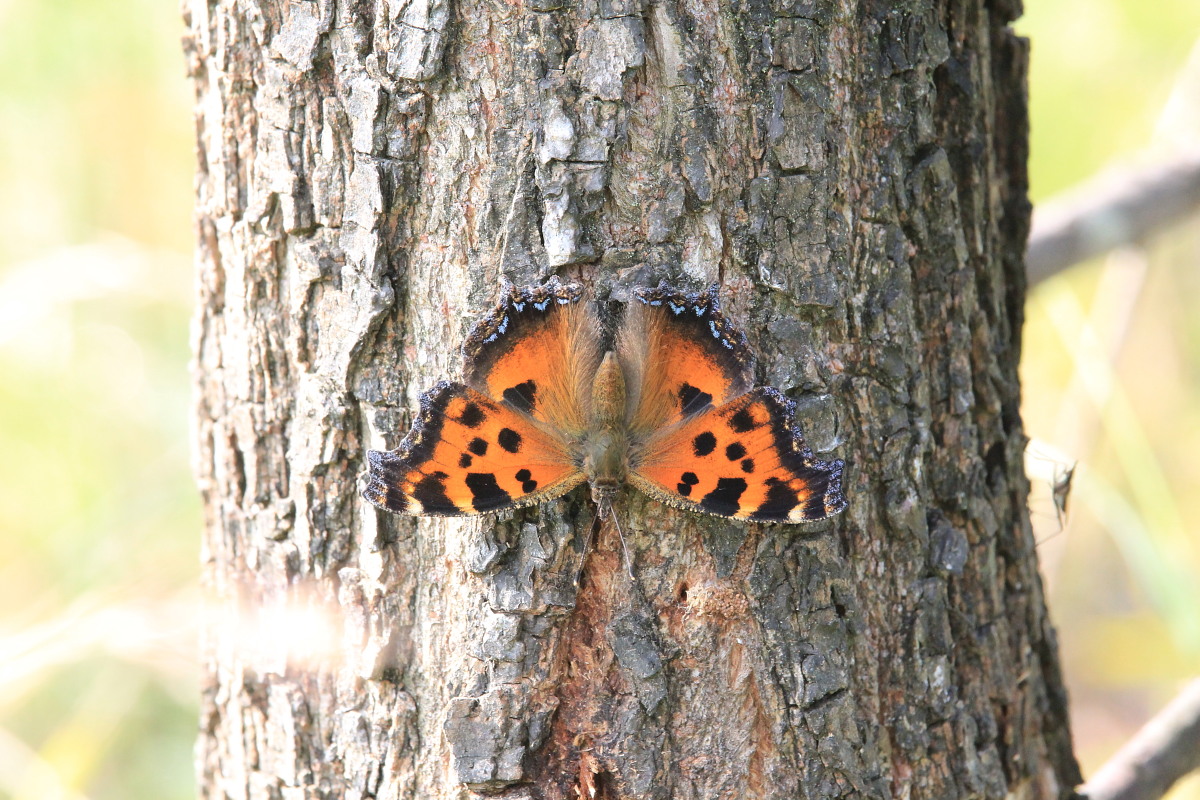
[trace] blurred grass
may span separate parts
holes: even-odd
[[[197,724],[194,603],[200,516],[188,468],[188,319],[190,314],[192,145],[191,92],[184,77],[177,4],[150,0],[42,0],[36,3],[0,2],[0,197],[0,449],[0,522],[6,553],[0,564],[0,798],[192,798],[191,750]]]
[[[187,338],[191,277],[192,126],[190,89],[183,77],[178,7],[160,0],[0,0],[0,349],[0,517],[6,550],[0,565],[0,798],[192,798],[191,750],[195,729],[194,597],[200,516],[187,465]],[[1194,268],[1200,240],[1200,223],[1162,237],[1146,250],[1080,268],[1035,290],[1029,302],[1023,370],[1028,432],[1065,455],[1040,457],[1051,477],[1081,458],[1064,532],[1043,483],[1035,486],[1034,514],[1072,698],[1079,754],[1090,772],[1197,669],[1196,586],[1200,417],[1200,275]],[[1033,195],[1041,200],[1150,145],[1161,135],[1160,114],[1200,33],[1200,5],[1193,0],[1036,0],[1017,28],[1032,39]],[[1200,799],[1200,780],[1177,789],[1174,800]]]
[[[1073,733],[1085,775],[1091,774],[1192,676],[1200,672],[1200,499],[1200,327],[1193,309],[1200,307],[1200,286],[1195,269],[1200,243],[1200,220],[1178,227],[1135,250],[1119,252],[1078,267],[1034,289],[1028,301],[1022,373],[1026,433],[1058,453],[1063,462],[1079,460],[1064,531],[1049,506],[1047,486],[1035,482],[1031,506],[1072,705]],[[1017,30],[1032,38],[1031,89],[1031,182],[1035,203],[1066,189],[1108,166],[1168,157],[1180,148],[1200,148],[1200,132],[1192,124],[1200,110],[1200,5],[1191,0],[1139,3],[1132,0],[1046,0],[1028,3]],[[1200,780],[1193,776],[1168,795],[1173,800],[1200,800]]]

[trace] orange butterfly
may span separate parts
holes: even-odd
[[[442,381],[422,396],[419,417],[396,451],[369,451],[369,482],[363,496],[378,507],[403,514],[458,516],[523,506],[556,498],[587,480],[601,517],[607,516],[617,491],[625,481],[661,502],[685,509],[739,519],[792,523],[827,518],[846,507],[841,490],[842,461],[818,461],[806,446],[794,418],[794,404],[772,388],[752,389],[752,358],[745,337],[721,315],[715,284],[706,294],[682,294],[665,287],[636,289],[611,349],[606,350],[600,318],[582,299],[582,287],[552,281],[545,286],[511,289],[494,311],[476,324],[464,346],[465,384]]]

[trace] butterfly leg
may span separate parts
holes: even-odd
[[[621,543],[624,556],[624,561],[627,573],[632,582],[633,579],[632,564],[630,555],[625,538],[619,524],[620,523],[615,512],[611,514],[613,525],[617,532]]]

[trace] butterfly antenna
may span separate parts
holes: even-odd
[[[617,514],[609,506],[608,513],[611,517],[621,543],[624,556],[624,561],[629,579],[633,580],[632,564],[630,555],[623,532],[620,527]]]

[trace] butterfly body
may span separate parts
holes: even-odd
[[[586,481],[603,517],[625,482],[664,503],[691,510],[740,519],[795,522],[825,518],[842,510],[841,461],[821,462],[807,449],[794,420],[794,405],[772,388],[752,389],[752,361],[746,340],[721,314],[715,286],[706,293],[683,294],[664,287],[637,290],[609,347],[599,318],[583,300],[581,287],[551,282],[544,286],[512,289],[492,313],[477,323],[464,346],[464,384],[443,382],[424,395],[414,428],[394,452],[369,452],[369,480],[363,496],[380,507],[399,513],[454,516],[522,506],[553,499]]]
[[[604,356],[592,386],[592,424],[580,449],[583,456],[581,467],[585,478],[591,487],[593,500],[604,516],[627,476],[629,445],[625,421],[627,396],[623,372],[613,352],[609,351]]]

